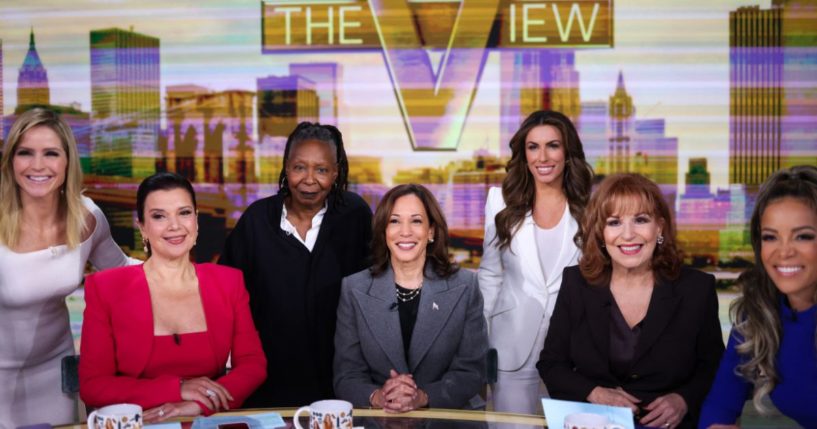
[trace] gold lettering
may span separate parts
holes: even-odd
[[[573,2],[567,21],[568,21],[566,27],[562,24],[560,13],[556,4],[554,3],[552,7],[560,37],[563,42],[567,42],[570,36],[570,32],[572,27],[574,18],[578,15],[578,22],[583,40],[588,43],[592,35],[599,8],[599,3],[594,3],[592,15],[588,26],[586,28],[582,17],[582,13],[578,4]]]
[[[357,28],[361,27],[361,22],[357,21],[347,21],[345,14],[348,11],[361,12],[361,6],[343,6],[339,8],[339,43],[351,45],[356,44],[363,44],[363,40],[359,38],[355,38],[347,39],[345,31],[346,28]]]
[[[291,26],[291,14],[294,12],[301,12],[302,9],[299,7],[277,7],[273,9],[273,13],[283,12],[285,20],[285,45],[291,45],[291,39],[292,35]]]
[[[312,45],[312,28],[327,28],[328,32],[328,44],[334,44],[333,18],[333,9],[331,6],[327,8],[328,20],[325,22],[312,22],[312,7],[307,6],[306,9],[306,39],[307,45]]]
[[[511,3],[509,12],[510,16],[509,22],[510,24],[510,42],[516,42],[516,5]]]
[[[530,19],[529,12],[532,9],[538,9],[545,10],[545,4],[531,4],[527,3],[523,5],[523,34],[522,41],[528,43],[546,43],[548,38],[544,36],[538,37],[529,36],[529,27],[532,25],[545,25],[545,19],[537,19],[539,20]]]

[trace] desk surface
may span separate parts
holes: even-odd
[[[368,429],[384,428],[388,429],[441,428],[488,428],[488,423],[492,427],[504,427],[516,429],[542,429],[545,425],[545,419],[541,416],[493,412],[438,409],[427,409],[398,414],[389,414],[377,409],[354,409],[354,426],[362,426]],[[250,415],[258,413],[274,411],[280,413],[291,428],[291,419],[297,409],[293,408],[271,408],[269,409],[251,409],[217,414],[218,416],[239,415]],[[59,429],[86,429],[84,424],[60,426]],[[302,415],[300,419],[302,426],[306,427],[307,417]]]

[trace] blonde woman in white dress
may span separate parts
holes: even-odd
[[[81,284],[87,260],[99,269],[125,265],[130,261],[112,239],[106,217],[91,200],[81,195],[82,175],[75,139],[68,125],[54,112],[38,107],[22,114],[12,126],[4,146],[0,169],[0,294],[0,429],[12,429],[18,426],[36,423],[62,424],[76,421],[76,399],[61,392],[61,358],[75,353],[65,298]]]

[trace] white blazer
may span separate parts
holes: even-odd
[[[493,187],[489,191],[485,209],[485,228],[483,254],[478,273],[479,286],[484,298],[484,313],[488,324],[490,345],[498,351],[498,369],[505,371],[515,371],[521,368],[534,349],[537,332],[543,320],[547,329],[561,283],[563,268],[577,264],[581,253],[572,240],[579,226],[567,208],[568,222],[564,232],[563,245],[559,253],[559,260],[551,277],[546,279],[540,264],[534,230],[535,224],[531,212],[527,213],[520,227],[514,235],[508,248],[500,251],[494,240],[496,236],[495,215],[505,207],[501,188]]]

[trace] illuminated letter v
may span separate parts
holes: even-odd
[[[436,75],[417,32],[407,0],[368,0],[382,48],[385,61],[406,128],[415,150],[452,150],[456,149],[481,76],[488,52],[486,48],[500,0],[462,0],[439,70]]]

